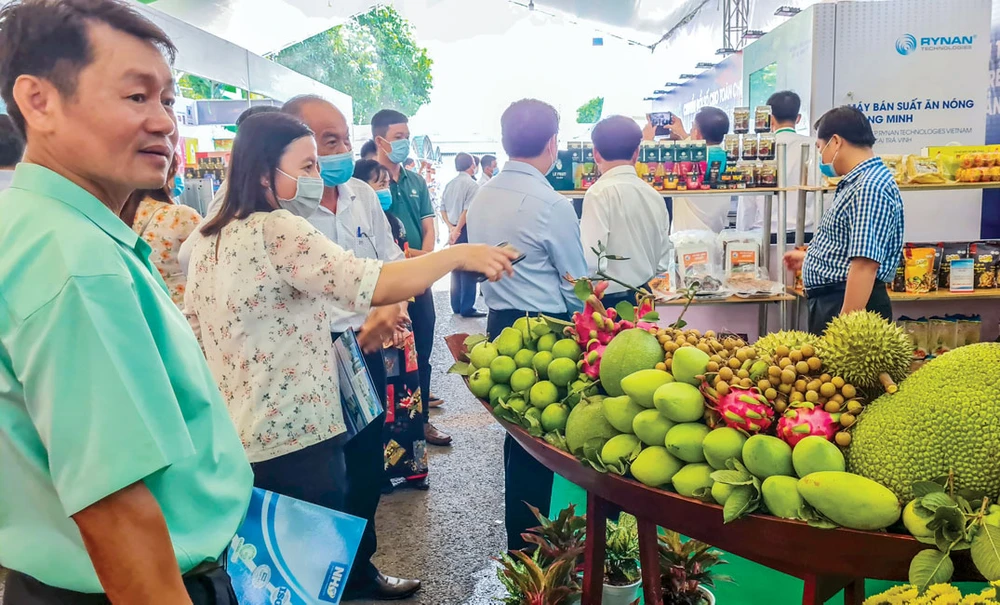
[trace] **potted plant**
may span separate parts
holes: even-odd
[[[511,551],[497,559],[500,564],[497,574],[508,595],[500,602],[510,605],[569,605],[579,602],[580,586],[578,582],[580,561],[584,550],[586,523],[585,517],[575,515],[575,509],[572,505],[560,512],[556,519],[549,519],[539,513],[537,508],[528,505],[540,524],[521,535],[530,546],[528,549]]]
[[[602,601],[604,605],[630,605],[636,601],[641,580],[637,523],[634,516],[621,512],[618,523],[608,520],[605,565],[605,574]]]
[[[713,549],[710,545],[694,540],[683,542],[677,532],[665,530],[659,535],[659,558],[661,582],[663,594],[663,605],[715,605],[715,598],[709,589],[717,581],[732,581],[730,577],[713,574],[712,567],[726,563],[721,558],[722,552]]]

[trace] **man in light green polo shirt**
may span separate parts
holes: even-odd
[[[17,127],[26,134],[27,150],[9,189],[0,194],[0,418],[0,562],[9,571],[4,599],[16,604],[107,602],[88,593],[105,593],[108,602],[135,604],[236,604],[227,574],[216,563],[241,523],[250,497],[252,475],[242,447],[196,339],[149,260],[150,248],[117,215],[131,190],[162,187],[177,139],[171,70],[166,58],[175,51],[165,33],[118,0],[19,0],[0,10],[0,92]]]

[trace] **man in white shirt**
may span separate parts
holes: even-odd
[[[374,258],[389,262],[403,259],[404,255],[392,238],[389,225],[375,193],[366,183],[352,178],[354,163],[349,127],[345,117],[335,106],[319,96],[305,95],[290,99],[281,110],[300,119],[314,132],[319,158],[320,175],[325,186],[320,208],[307,220],[337,245],[363,258]],[[381,573],[371,561],[377,546],[374,519],[384,481],[384,456],[382,433],[385,417],[381,415],[353,437],[344,447],[348,483],[344,512],[363,518],[368,521],[345,591],[348,597],[381,600],[404,599],[420,589],[420,580],[393,578]],[[326,310],[331,320],[331,331],[336,335],[351,330],[357,331],[370,374],[385,406],[385,370],[381,349],[405,316],[406,303],[375,308],[367,315],[349,312],[332,306]]]
[[[719,195],[700,195],[696,198],[690,197],[673,197],[673,208],[672,233],[688,230],[710,231],[718,233],[729,226],[728,216],[732,206],[732,196],[724,193]],[[670,128],[675,137],[680,139],[705,140],[708,146],[708,165],[713,161],[719,161],[724,170],[726,165],[726,156],[721,144],[730,127],[729,119],[725,112],[715,107],[703,107],[695,116],[690,136],[685,131],[679,116],[675,116]]]
[[[474,156],[466,153],[458,153],[455,158],[455,167],[458,174],[444,188],[441,200],[441,215],[449,230],[449,244],[459,244],[468,242],[466,223],[468,209],[479,187],[472,175],[475,173]],[[461,271],[454,271],[451,278],[451,304],[453,312],[464,317],[485,317],[485,313],[478,311],[475,307],[477,287],[476,275]]]
[[[15,165],[21,160],[24,150],[24,141],[8,115],[4,114],[0,116],[0,192],[10,187],[14,172]]]
[[[635,168],[643,133],[635,120],[622,116],[611,116],[600,121],[593,129],[594,157],[602,177],[585,193],[580,227],[582,243],[590,273],[598,271],[598,257],[594,251],[599,243],[605,246],[607,254],[628,259],[604,261],[600,269],[612,277],[632,286],[642,286],[659,273],[667,270],[672,250],[669,238],[669,217],[663,196],[637,176]],[[603,299],[605,306],[612,307],[622,300],[635,301],[634,294],[612,281]]]
[[[499,170],[496,155],[488,154],[482,157],[481,164],[482,172],[478,180],[479,185],[483,185],[489,181]]]
[[[786,183],[790,186],[801,185],[802,157],[801,147],[805,146],[809,150],[806,185],[815,185],[815,179],[812,168],[816,150],[814,138],[796,133],[796,126],[801,120],[800,108],[801,104],[800,97],[792,91],[783,91],[772,94],[767,102],[772,112],[772,130],[775,134],[776,145],[784,144],[786,148]],[[737,229],[745,231],[762,229],[765,221],[763,199],[758,197],[744,197],[740,199],[737,217]],[[788,196],[786,239],[787,243],[794,243],[798,214],[798,195],[791,192]],[[806,241],[810,241],[814,226],[814,196],[810,192],[806,196],[805,231]],[[777,243],[777,233],[781,230],[778,225],[776,208],[770,218],[772,243]]]

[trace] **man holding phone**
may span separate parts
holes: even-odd
[[[488,308],[487,334],[492,339],[522,316],[542,314],[565,318],[583,306],[573,292],[573,285],[562,276],[578,278],[587,276],[587,266],[581,242],[579,225],[573,205],[544,179],[557,160],[558,113],[552,106],[534,99],[524,99],[511,104],[501,117],[502,144],[510,159],[502,171],[479,189],[467,214],[469,243],[499,244],[506,242],[525,255],[512,278],[496,283],[483,283],[482,288]],[[538,522],[524,503],[531,504],[548,516],[553,475],[508,436],[504,446],[506,523],[509,549],[525,547],[520,534]]]

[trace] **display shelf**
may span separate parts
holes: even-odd
[[[734,295],[726,298],[717,299],[695,300],[691,303],[692,306],[701,305],[726,304],[759,304],[789,302],[794,301],[796,297],[789,294],[781,294],[773,296],[752,298],[745,298]],[[656,306],[679,306],[683,307],[686,303],[686,299],[681,298],[669,301],[656,300]]]
[[[956,191],[986,189],[995,189],[1000,188],[1000,181],[969,183],[949,182],[941,184],[904,184],[898,186],[901,191]],[[810,192],[830,192],[836,190],[837,185],[825,185],[823,186],[806,186],[793,188]]]
[[[936,301],[977,300],[995,300],[1000,299],[1000,289],[981,289],[970,292],[955,293],[945,290],[940,290],[931,292],[921,293],[889,292],[890,299],[894,302],[912,302],[921,301],[925,302]]]
[[[701,190],[672,190],[666,191],[656,190],[664,197],[681,197],[705,195],[734,195],[738,196],[751,195],[775,195],[780,191],[795,191],[795,188],[788,188],[784,189],[774,188],[752,188],[750,189],[727,189],[723,190],[719,189]],[[582,197],[586,194],[586,190],[565,190],[557,192],[568,197]]]

